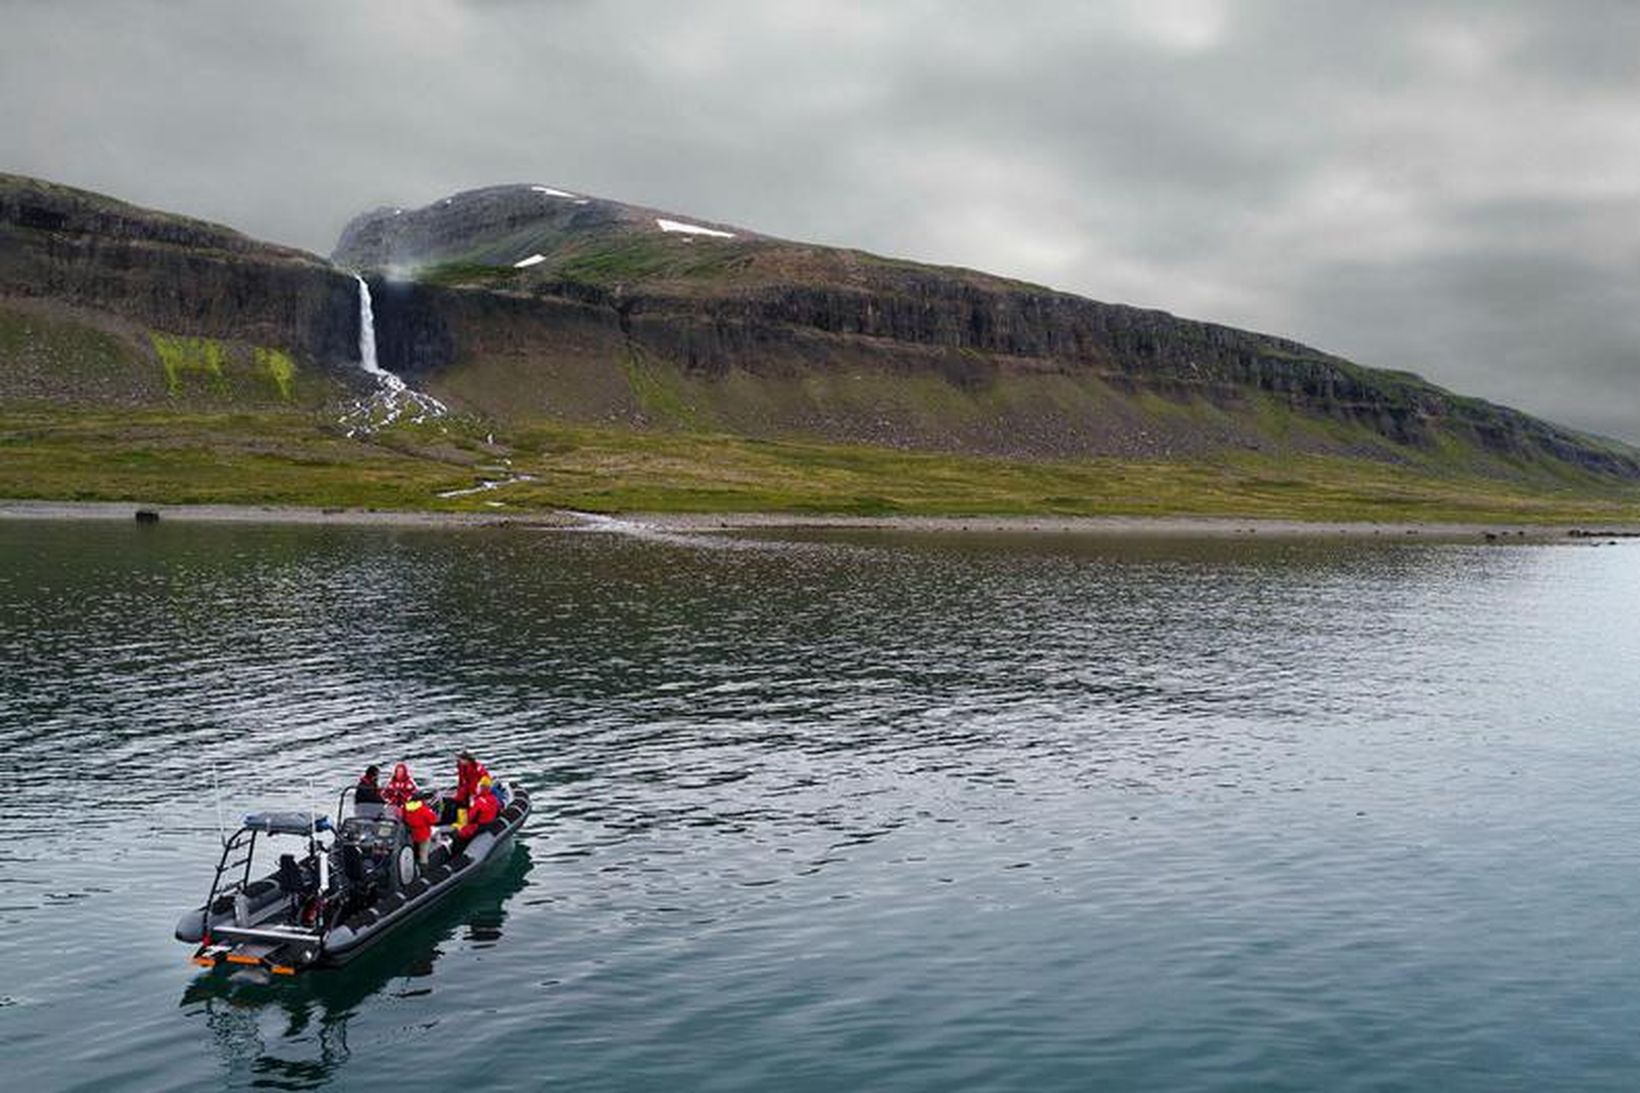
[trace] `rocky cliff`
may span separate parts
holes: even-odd
[[[263,391],[272,402],[290,399],[292,371],[338,378],[357,370],[358,292],[353,277],[317,256],[256,241],[222,226],[141,208],[92,193],[24,177],[0,174],[0,310],[30,331],[95,330],[108,345],[108,375],[97,377],[60,367],[50,371],[81,395],[103,394],[116,403],[153,397],[217,393],[218,401],[241,401]],[[54,393],[40,367],[25,370],[0,367],[0,395],[49,397]],[[234,382],[269,370],[277,374],[268,384]],[[40,357],[55,352],[50,344],[16,349]]]
[[[0,174],[0,398],[144,405],[328,405],[359,388],[357,269],[372,285],[380,364],[465,411],[507,422],[543,421],[868,443],[889,447],[1047,459],[1317,453],[1502,476],[1575,470],[1623,480],[1640,479],[1640,452],[1433,386],[1411,374],[1369,369],[1289,340],[1083,298],[993,276],[782,240],[737,228],[538,185],[504,186],[457,194],[421,209],[377,208],[348,224],[330,260],[256,241],[226,228],[31,179]]]
[[[1075,296],[967,270],[934,267],[790,241],[539,186],[510,186],[460,193],[420,209],[382,208],[356,218],[343,233],[332,259],[374,273],[384,307],[384,363],[436,383],[467,403],[496,414],[567,414],[645,423],[703,424],[761,436],[799,432],[898,445],[1030,456],[1173,455],[1276,446],[1395,459],[1399,451],[1472,448],[1505,461],[1545,459],[1624,478],[1640,475],[1635,451],[1439,388],[1410,374],[1369,369],[1289,340]]]

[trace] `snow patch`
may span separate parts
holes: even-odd
[[[663,232],[674,232],[724,238],[734,238],[734,233],[673,220],[661,218],[657,218],[656,223]]]
[[[514,263],[514,268],[527,268],[544,261],[544,255],[537,253]]]
[[[530,188],[536,192],[549,196],[570,199],[574,199],[577,195],[560,190],[539,185],[535,185]]]

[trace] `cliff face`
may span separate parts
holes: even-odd
[[[966,270],[937,268],[791,242],[545,188],[517,186],[462,193],[418,210],[382,209],[359,217],[345,230],[333,257],[351,266],[389,270],[410,281],[398,289],[377,278],[378,316],[384,363],[446,388],[469,404],[500,415],[573,413],[645,424],[660,419],[773,436],[795,431],[890,444],[1033,456],[1170,455],[1274,446],[1395,458],[1398,449],[1426,451],[1457,443],[1506,460],[1555,460],[1610,476],[1640,477],[1636,453],[1501,407],[1458,396],[1408,374],[1369,369],[1289,340],[1078,297]],[[643,372],[625,386],[599,382],[599,363]]]
[[[217,347],[224,361],[235,360],[234,347],[242,347],[248,362],[252,346],[277,351],[308,369],[342,375],[356,367],[358,336],[357,287],[351,276],[313,255],[256,241],[221,226],[139,208],[94,194],[18,176],[0,175],[0,303],[32,315],[74,316],[129,340],[137,353],[149,336],[179,335]]]
[[[1410,374],[1372,370],[1285,339],[1077,297],[968,270],[940,268],[766,237],[741,229],[538,186],[503,186],[453,196],[419,210],[381,208],[353,220],[330,260],[256,241],[225,228],[30,179],[0,174],[0,400],[36,397],[143,404],[198,398],[220,405],[334,400],[359,383],[357,269],[371,282],[381,365],[464,409],[495,417],[722,431],[757,437],[797,436],[1029,458],[1166,457],[1252,450],[1341,454],[1393,462],[1450,458],[1487,474],[1567,467],[1625,479],[1640,478],[1640,452],[1441,389]]]

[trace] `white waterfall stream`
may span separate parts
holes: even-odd
[[[351,409],[338,422],[348,426],[348,437],[370,433],[406,417],[414,425],[447,414],[449,409],[437,399],[411,388],[397,375],[381,367],[378,361],[373,307],[369,284],[360,276],[354,275],[359,287],[359,349],[361,369],[376,379],[377,389],[368,397],[356,401]]]
[[[390,377],[393,381],[398,378],[384,371],[378,363],[376,345],[372,299],[368,284],[362,277],[354,275],[359,287],[359,307],[360,319],[359,348],[361,364],[365,371],[380,377]]]

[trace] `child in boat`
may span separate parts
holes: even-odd
[[[405,763],[400,762],[396,765],[389,783],[381,794],[386,803],[403,810],[408,801],[417,796],[418,788]]]

